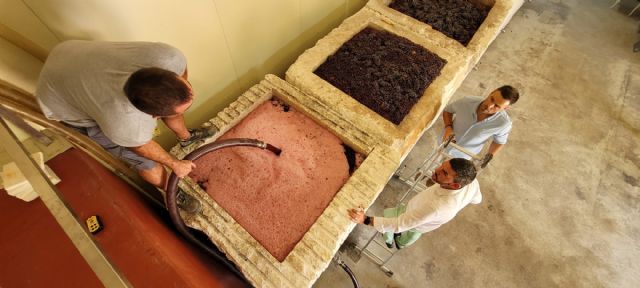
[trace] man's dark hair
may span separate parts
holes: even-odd
[[[190,89],[179,77],[176,73],[160,68],[152,67],[138,70],[131,75],[126,82],[123,89],[129,100],[137,109],[153,116],[166,116],[175,115],[175,107],[186,102],[191,98]]]
[[[509,105],[515,104],[518,100],[519,98],[519,94],[518,90],[511,86],[507,85],[506,85],[496,89],[500,91],[501,95],[504,99],[509,101]]]
[[[461,188],[472,182],[476,176],[476,169],[472,161],[466,159],[460,158],[454,158],[450,160],[450,164],[452,168],[456,173],[454,180],[454,182],[461,184]]]

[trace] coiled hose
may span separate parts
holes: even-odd
[[[338,256],[335,258],[334,259],[339,266],[347,273],[352,282],[354,288],[360,288],[360,286],[356,277],[352,270],[349,267],[341,258],[342,257]]]
[[[167,208],[171,219],[179,232],[186,238],[210,254],[239,277],[248,283],[245,277],[231,261],[227,259],[223,253],[217,250],[212,248],[202,241],[194,236],[189,230],[180,216],[176,200],[177,196],[179,179],[175,173],[171,173],[168,180],[166,195]],[[185,156],[183,160],[188,160],[193,161],[210,152],[225,148],[241,146],[246,146],[266,149],[279,156],[281,151],[279,148],[258,140],[241,138],[242,139],[231,139],[223,140],[202,146]]]

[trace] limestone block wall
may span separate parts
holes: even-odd
[[[492,42],[522,4],[523,0],[482,0],[493,5],[485,20],[466,47],[457,41],[433,29],[428,25],[388,7],[392,0],[370,0],[366,7],[348,19],[300,56],[297,60],[286,72],[286,79],[305,93],[330,106],[350,121],[364,125],[359,128],[376,138],[378,142],[400,153],[402,161],[415,144],[424,131],[434,123],[455,91]],[[407,39],[437,54],[448,62],[434,82],[430,85],[419,101],[399,125],[394,125],[313,73],[321,65],[345,43],[365,27],[372,27],[390,32]]]
[[[285,81],[273,75],[267,75],[265,79],[248,90],[215,117],[202,125],[207,126],[215,125],[221,131],[206,141],[203,145],[214,141],[238,123],[264,101],[276,97],[312,119],[332,132],[355,150],[366,155],[366,159],[352,175],[318,219],[283,262],[279,262],[204,191],[195,183],[187,177],[179,184],[182,189],[199,200],[204,206],[202,212],[193,215],[181,210],[183,219],[188,226],[205,232],[211,240],[229,259],[235,263],[251,283],[257,287],[310,287],[327,267],[340,246],[355,226],[346,215],[346,209],[359,206],[370,207],[384,187],[398,165],[399,155],[385,146],[376,144],[375,138],[360,129],[324,103],[306,95]],[[183,149],[178,145],[171,149],[171,153],[181,158],[198,147]]]
[[[383,17],[401,25],[419,34],[426,38],[432,39],[440,45],[455,52],[454,53],[463,57],[470,57],[469,65],[464,68],[467,74],[479,60],[489,46],[495,39],[510,20],[513,15],[522,5],[525,0],[477,0],[481,3],[492,7],[486,18],[466,47],[457,41],[446,36],[429,25],[422,22],[391,8],[388,7],[394,0],[370,0],[364,9],[370,9],[378,13]]]
[[[391,20],[382,16],[370,9],[362,9],[324,37],[313,47],[304,52],[286,72],[286,80],[317,101],[321,102],[330,107],[359,128],[375,138],[375,141],[396,151],[404,158],[422,134],[423,131],[434,123],[435,119],[464,78],[464,67],[469,66],[469,58],[459,54],[459,50],[452,49],[447,45],[422,36]],[[443,68],[440,74],[429,86],[419,100],[399,125],[393,124],[348,95],[313,73],[320,66],[346,42],[359,32],[368,27],[383,30],[407,39],[446,60],[447,64]]]

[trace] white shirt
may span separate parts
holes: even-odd
[[[477,179],[459,190],[450,190],[442,188],[437,184],[433,185],[417,195],[409,201],[405,212],[398,217],[391,218],[379,217],[374,217],[374,228],[380,232],[388,232],[399,233],[413,229],[419,232],[424,233],[434,230],[454,218],[457,213],[470,203],[474,204],[478,204],[482,201],[482,197]]]

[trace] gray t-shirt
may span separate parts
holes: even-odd
[[[41,108],[47,118],[66,122],[74,126],[85,127],[99,126],[106,136],[116,144],[127,147],[141,146],[151,140],[156,126],[156,119],[134,107],[124,93],[123,87],[130,75],[141,68],[156,67],[168,70],[182,76],[186,68],[186,57],[177,49],[164,43],[136,42],[107,42],[72,40],[57,45],[50,53],[40,74],[37,86],[36,95]]]

